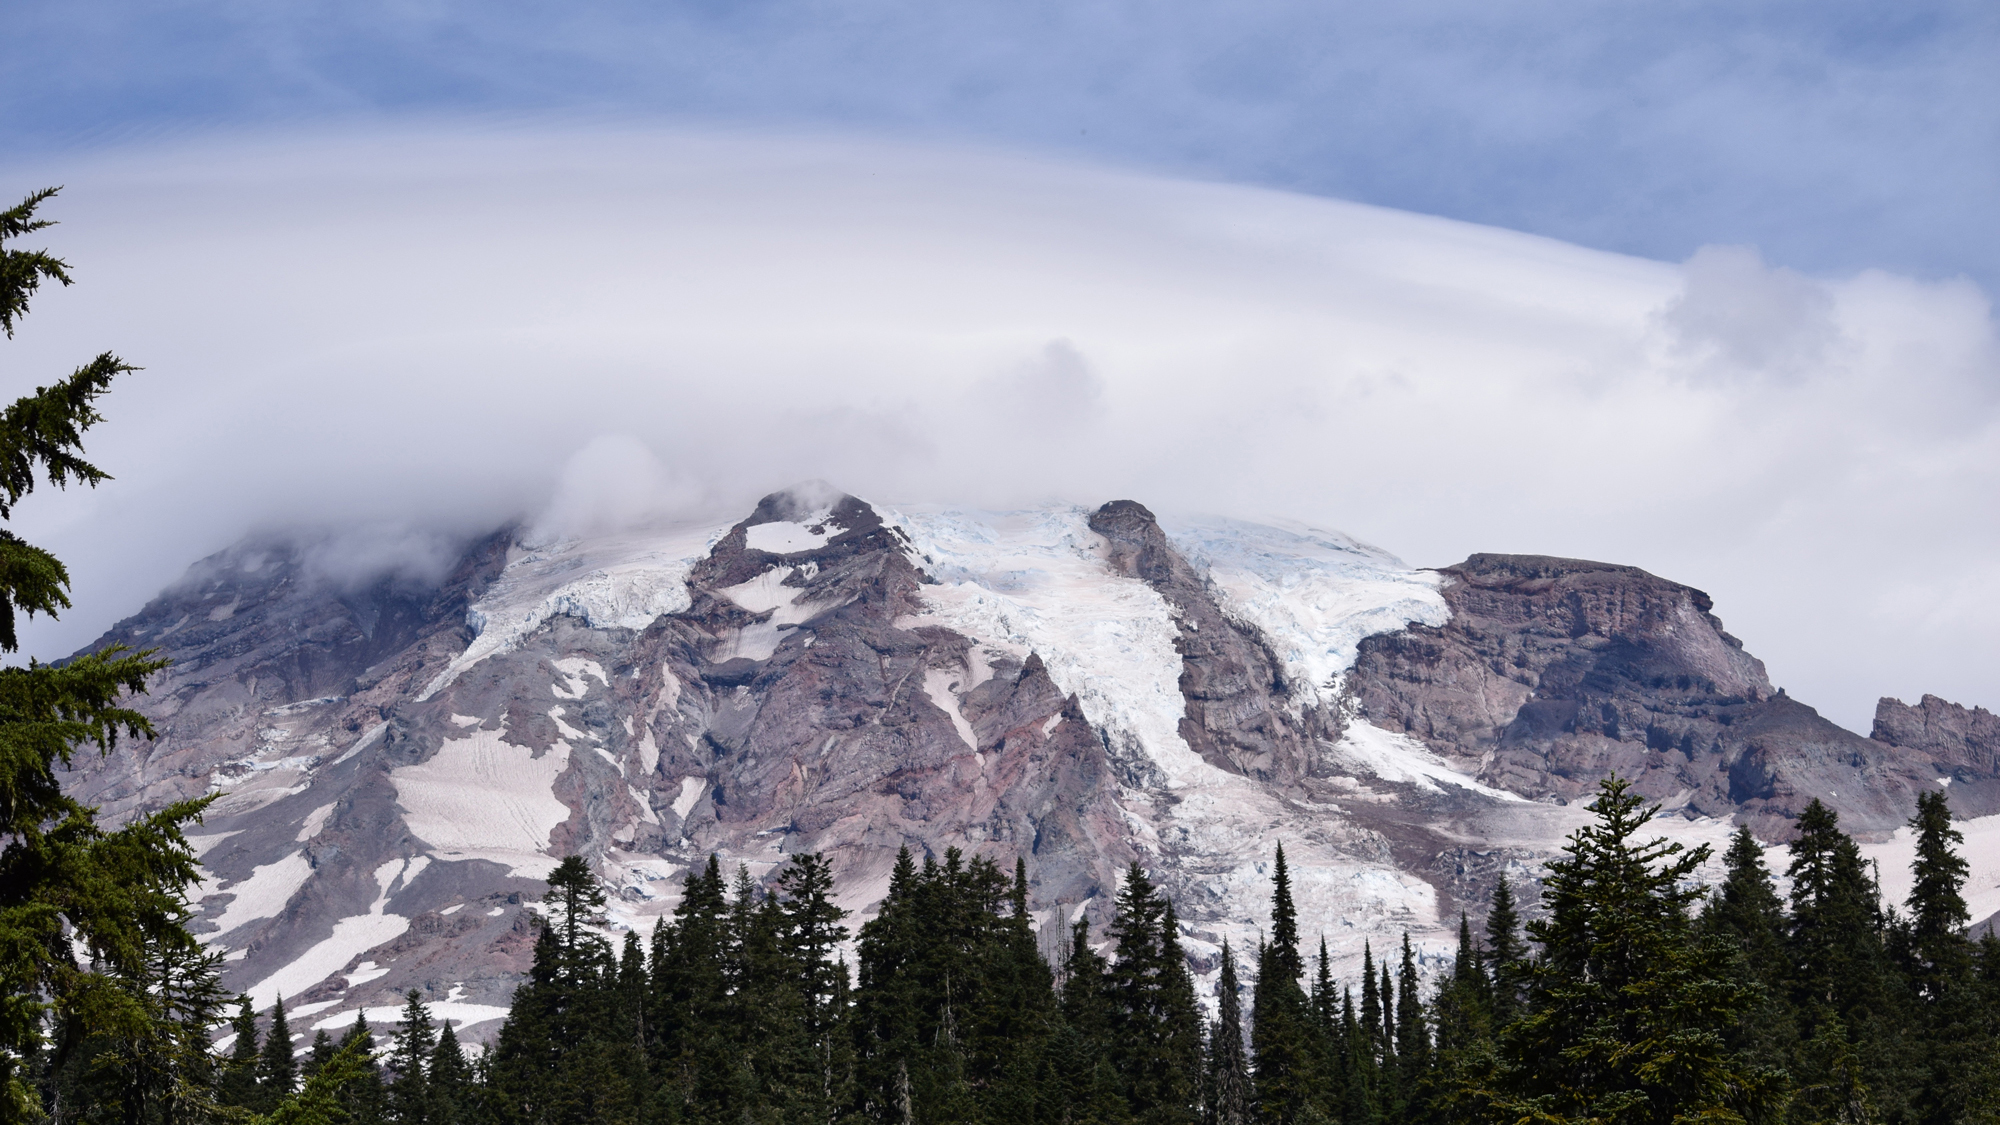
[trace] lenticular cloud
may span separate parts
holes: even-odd
[[[1245,187],[1175,181],[1015,156],[838,139],[629,129],[514,132],[433,130],[127,150],[11,170],[16,185],[67,182],[47,243],[76,266],[77,287],[43,296],[7,354],[24,382],[111,347],[148,370],[114,392],[90,452],[120,479],[93,494],[37,497],[19,526],[73,562],[80,611],[28,634],[37,655],[59,656],[140,603],[192,559],[255,527],[401,527],[425,545],[518,517],[550,533],[729,512],[771,488],[814,477],[875,500],[1004,506],[1048,498],[1140,498],[1158,509],[1291,517],[1346,529],[1423,565],[1450,563],[1475,550],[1537,551],[1627,561],[1706,588],[1787,687],[1850,725],[1864,725],[1875,694],[1934,691],[1977,704],[1995,677],[1995,570],[2000,354],[1985,295],[1969,283],[1892,277],[1805,278],[1739,247],[1705,250],[1683,268],[1447,220]]]

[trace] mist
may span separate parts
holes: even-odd
[[[1289,517],[1343,529],[1422,565],[1449,565],[1478,550],[1547,553],[1630,563],[1711,592],[1721,617],[1792,694],[1864,733],[1880,694],[1994,705],[2000,629],[2000,347],[1987,295],[1971,281],[1799,272],[1743,246],[1708,246],[1681,264],[1621,256],[1495,228],[1279,191],[1173,179],[997,151],[825,135],[569,126],[539,131],[443,122],[395,130],[210,140],[45,158],[6,169],[17,190],[64,182],[40,242],[72,263],[76,286],[42,293],[4,352],[15,394],[109,348],[146,369],[113,389],[88,454],[117,478],[94,491],[42,492],[20,507],[13,529],[71,565],[77,609],[25,628],[23,655],[63,656],[137,608],[196,559],[254,531],[314,528],[335,577],[434,565],[440,545],[517,519],[546,537],[697,519],[736,520],[761,493],[814,477],[875,501],[1005,505],[1134,497],[1160,510]]]

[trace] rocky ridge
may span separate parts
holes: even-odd
[[[1761,665],[1721,628],[1705,595],[1625,566],[1486,554],[1428,573],[1332,532],[1225,521],[1162,521],[1138,502],[1005,513],[880,508],[821,486],[767,496],[743,522],[538,544],[511,528],[471,544],[441,581],[340,584],[315,578],[308,548],[252,543],[218,555],[100,640],[160,648],[175,661],[142,705],[161,728],[157,742],[78,762],[68,786],[115,817],[204,790],[222,792],[198,838],[209,870],[201,924],[229,955],[227,986],[288,999],[300,1027],[392,1016],[397,993],[422,988],[442,1016],[489,1034],[529,953],[538,880],[563,853],[587,855],[613,885],[615,924],[643,928],[673,906],[681,873],[713,852],[762,878],[799,849],[829,853],[854,924],[880,897],[895,850],[956,846],[1028,862],[1037,916],[1051,935],[1082,911],[1102,918],[1119,869],[1136,858],[1175,894],[1196,968],[1209,973],[1224,935],[1246,948],[1264,925],[1271,848],[1285,842],[1308,934],[1324,932],[1340,969],[1408,928],[1433,963],[1447,951],[1459,908],[1478,911],[1501,870],[1527,882],[1584,814],[1573,802],[1613,768],[1671,806],[1662,830],[1690,842],[1719,841],[1737,816],[1774,840],[1813,794],[1837,804],[1846,823],[1880,834],[1900,823],[1917,789],[1947,776],[1961,815],[1983,815],[1996,783],[1992,716],[1928,698],[1916,709],[1885,701],[1873,740],[1852,736],[1771,688]]]

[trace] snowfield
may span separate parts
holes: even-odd
[[[466,738],[446,740],[430,761],[389,771],[407,827],[443,860],[487,859],[507,866],[516,874],[539,879],[553,870],[558,860],[547,855],[552,831],[570,817],[570,809],[552,794],[553,785],[569,763],[570,747],[559,741],[537,759],[531,749],[506,742],[503,730],[472,730]]]

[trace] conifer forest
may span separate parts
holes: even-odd
[[[1651,808],[1613,778],[1549,872],[1533,911],[1503,882],[1480,923],[1461,917],[1456,962],[1434,982],[1422,978],[1410,945],[1368,951],[1359,980],[1335,979],[1323,944],[1301,933],[1282,849],[1273,858],[1269,936],[1255,949],[1223,949],[1215,1004],[1204,1009],[1184,954],[1173,904],[1134,864],[1100,933],[1079,921],[1052,956],[1032,926],[1025,861],[1006,870],[985,856],[899,857],[885,901],[851,946],[825,857],[798,853],[764,886],[711,860],[688,875],[681,903],[650,935],[604,936],[605,892],[581,858],[569,857],[551,874],[531,970],[490,1050],[470,1052],[414,991],[393,1032],[359,1021],[340,1037],[320,1033],[298,1054],[281,1005],[262,1013],[219,996],[212,961],[160,958],[118,985],[158,999],[160,1016],[138,1033],[58,1034],[33,1058],[49,1122],[254,1121],[526,1125],[710,1122],[1051,1123],[1055,1125],[1460,1122],[1979,1122],[2000,1119],[2000,937],[1967,935],[1958,839],[1942,794],[1925,796],[1912,823],[1921,838],[1909,901],[1884,904],[1854,842],[1816,802],[1788,849],[1786,896],[1747,829],[1736,833],[1722,886],[1704,889],[1689,878],[1706,854],[1647,838]],[[211,1034],[227,1032],[227,1051],[200,1050]]]

